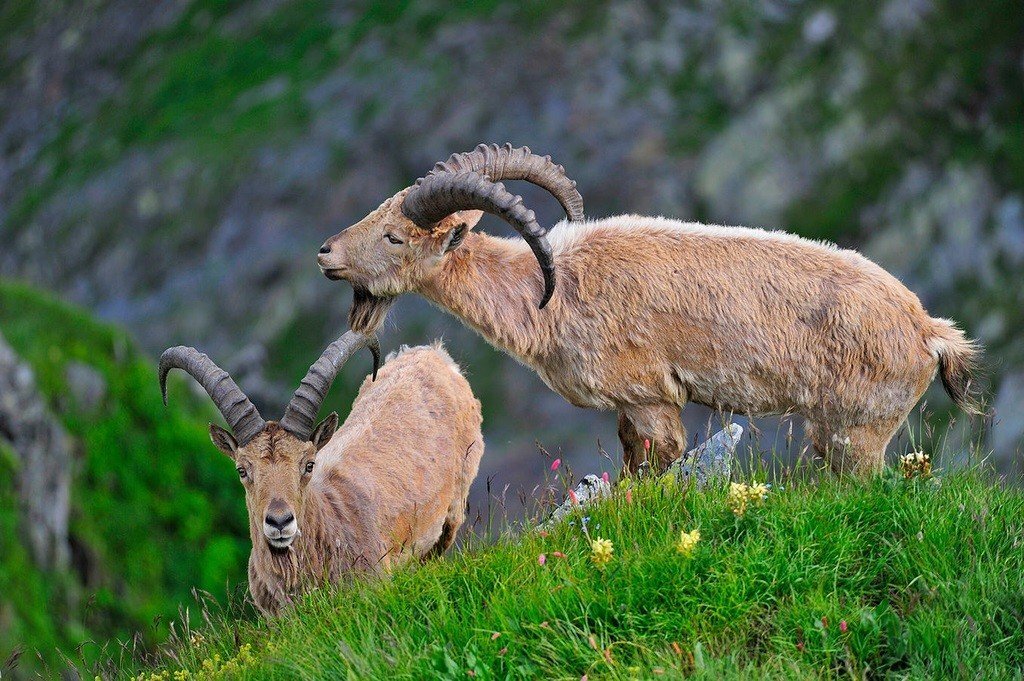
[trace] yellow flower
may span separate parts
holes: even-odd
[[[597,567],[602,567],[611,561],[614,550],[612,541],[598,537],[592,541],[591,548],[591,559]]]
[[[694,551],[701,537],[699,530],[694,530],[690,532],[681,531],[679,541],[676,547],[677,552],[685,556],[690,556]]]
[[[930,457],[923,452],[912,452],[903,456],[900,461],[900,469],[905,479],[910,479],[916,477],[926,478],[930,476],[931,472],[931,468]]]
[[[744,483],[731,483],[728,498],[728,502],[735,515],[740,516],[744,515],[748,507],[759,506],[765,501],[769,492],[769,488],[764,483],[756,483],[752,485],[748,485]]]

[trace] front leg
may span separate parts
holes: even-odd
[[[623,474],[635,474],[643,462],[647,461],[660,473],[683,454],[686,444],[686,433],[680,418],[679,407],[673,404],[635,406],[631,405],[620,409],[618,416],[618,433],[623,449]],[[645,446],[645,441],[650,442],[650,451]]]

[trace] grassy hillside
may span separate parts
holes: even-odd
[[[894,473],[869,482],[789,480],[769,493],[763,505],[736,516],[725,489],[705,493],[647,483],[627,493],[620,488],[611,500],[547,534],[531,533],[399,572],[390,582],[322,590],[305,598],[291,616],[271,624],[238,624],[225,615],[166,651],[161,668],[120,670],[150,678],[582,678],[657,678],[689,673],[710,678],[805,678],[893,674],[913,678],[1015,677],[1024,664],[1024,598],[1019,587],[1024,561],[1024,490],[1004,485],[975,469],[907,481]],[[592,559],[591,538],[613,541],[612,559],[600,568]],[[680,531],[700,530],[700,539],[690,556],[679,552]]]
[[[16,535],[17,509],[13,481],[17,460],[10,452],[0,450],[0,641],[0,665],[12,651],[23,650],[19,668],[34,668],[38,649],[45,664],[61,666],[60,655],[81,656],[92,660],[104,654],[91,642],[140,634],[144,643],[165,639],[168,620],[177,616],[179,603],[190,601],[193,587],[224,595],[227,584],[236,585],[243,579],[248,546],[244,505],[234,471],[210,446],[204,424],[213,417],[210,407],[182,389],[183,382],[174,382],[170,408],[162,406],[154,365],[135,350],[126,334],[96,321],[87,314],[22,285],[0,282],[0,329],[14,350],[35,369],[37,382],[52,409],[75,440],[77,454],[72,489],[70,529],[72,564],[64,574],[44,574],[36,569]],[[106,391],[99,404],[89,410],[76,404],[68,389],[66,368],[71,361],[85,364],[102,375]]]

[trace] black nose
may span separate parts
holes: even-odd
[[[320,247],[319,252],[321,254],[325,254],[330,253],[331,249],[331,247],[328,242],[324,242],[324,244]]]
[[[265,516],[265,522],[269,525],[279,530],[283,530],[286,526],[294,520],[294,516],[291,511],[287,511],[282,514],[276,515],[269,513]]]

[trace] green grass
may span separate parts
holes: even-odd
[[[670,678],[685,674],[714,678],[795,678],[887,676],[910,678],[1020,678],[1024,662],[1024,597],[1020,588],[1024,557],[1024,492],[973,468],[941,475],[940,479],[904,481],[893,473],[868,482],[791,480],[771,492],[764,506],[735,517],[723,489],[706,492],[644,484],[589,511],[589,535],[614,541],[614,558],[603,570],[593,565],[579,516],[543,536],[533,531],[397,572],[389,581],[322,589],[304,598],[291,614],[274,622],[239,622],[223,611],[202,630],[184,633],[149,670],[126,665],[118,673],[195,675],[205,668],[232,678],[581,678]],[[703,535],[694,555],[685,558],[674,549],[680,531],[695,528]]]
[[[169,408],[162,406],[154,364],[136,350],[125,333],[97,321],[84,312],[26,286],[0,280],[0,332],[35,372],[36,382],[52,410],[73,438],[75,454],[70,523],[73,565],[58,574],[45,574],[35,567],[17,537],[18,514],[13,484],[17,461],[10,452],[0,451],[0,664],[14,649],[24,651],[18,668],[35,670],[38,664],[62,667],[61,655],[88,661],[104,656],[101,642],[112,637],[126,638],[138,633],[142,643],[152,645],[167,638],[169,621],[177,617],[179,603],[190,601],[193,587],[224,595],[226,586],[242,582],[248,548],[246,511],[233,467],[211,448],[204,424],[216,416],[209,404],[184,389],[184,381],[173,381]],[[71,361],[88,365],[103,377],[107,392],[96,409],[87,410],[77,405],[67,389],[66,368]]]

